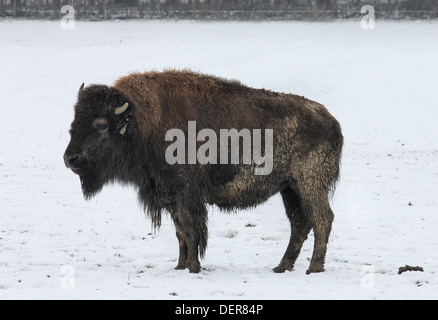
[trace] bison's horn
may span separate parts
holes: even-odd
[[[118,115],[123,113],[124,112],[125,112],[129,105],[127,101],[125,104],[120,107],[115,108],[115,112],[114,110],[115,115]]]
[[[79,96],[81,96],[83,92],[84,88],[84,84],[83,82],[79,90],[78,95]]]

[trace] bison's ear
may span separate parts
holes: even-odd
[[[84,84],[83,82],[80,88],[78,93],[78,97],[80,97],[82,95],[84,88]]]

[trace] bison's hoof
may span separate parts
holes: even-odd
[[[186,265],[184,264],[179,263],[174,269],[177,270],[182,270],[186,269]]]
[[[188,268],[190,273],[199,273],[201,270],[201,266],[199,262],[195,263],[196,262],[189,264],[188,263],[187,268]]]
[[[320,273],[325,271],[323,267],[309,267],[309,268],[306,272],[307,275],[313,273]]]
[[[290,261],[288,261],[282,260],[279,265],[272,270],[276,273],[283,273],[286,271],[292,271],[294,266],[294,263]]]

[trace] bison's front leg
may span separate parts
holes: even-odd
[[[175,269],[183,269],[188,268],[191,273],[197,273],[202,269],[198,257],[200,252],[201,257],[203,256],[207,242],[207,211],[203,205],[201,209],[193,209],[181,208],[172,214],[176,230],[176,234],[179,244],[179,255],[178,264]]]
[[[181,270],[186,268],[187,258],[187,244],[185,240],[185,238],[181,225],[178,220],[174,220],[175,227],[176,231],[176,236],[178,240],[179,244],[179,257],[177,266],[174,268],[177,270]]]
[[[187,247],[187,253],[186,268],[188,268],[191,273],[197,273],[201,271],[201,266],[198,258],[198,254],[199,238],[197,234],[196,228],[193,226],[186,225],[184,234]]]

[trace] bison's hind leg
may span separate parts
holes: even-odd
[[[334,215],[329,205],[328,195],[322,195],[319,199],[311,200],[305,200],[306,210],[310,216],[314,233],[314,248],[309,268],[306,272],[308,274],[312,273],[323,272],[328,241],[332,226],[332,223],[334,219]]]
[[[291,223],[292,231],[289,245],[283,258],[279,266],[273,270],[279,272],[291,269],[298,255],[303,243],[311,229],[313,229],[314,235],[314,248],[310,266],[306,273],[323,272],[328,240],[331,231],[334,215],[330,207],[329,200],[329,194],[339,174],[339,153],[332,151],[328,145],[322,145],[310,153],[307,158],[303,160],[297,168],[293,176],[298,177],[291,186],[285,189],[281,192],[288,217]]]
[[[300,198],[301,207],[306,219],[310,222],[313,229],[314,237],[314,248],[309,268],[306,273],[323,272],[328,241],[334,219],[334,215],[330,207],[329,200],[329,195],[339,175],[339,165],[341,142],[338,144],[322,144],[317,148],[308,154],[307,158],[300,163],[299,170],[300,174],[296,173],[299,178],[297,181],[297,186]],[[333,146],[338,147],[333,150]]]
[[[291,271],[300,252],[301,248],[309,233],[312,226],[310,222],[306,217],[302,209],[300,198],[297,192],[290,187],[288,187],[280,192],[281,194],[286,211],[287,217],[289,218],[291,226],[291,234],[289,244],[283,257],[279,265],[272,270],[277,273],[281,273],[287,270]]]
[[[330,207],[329,200],[330,183],[332,179],[325,179],[325,175],[320,175],[318,178],[314,177],[310,177],[306,180],[302,181],[299,188],[300,192],[300,198],[303,211],[306,218],[310,221],[314,236],[314,248],[311,261],[309,268],[306,272],[307,274],[319,272],[323,272],[328,241],[334,219],[334,215]]]

